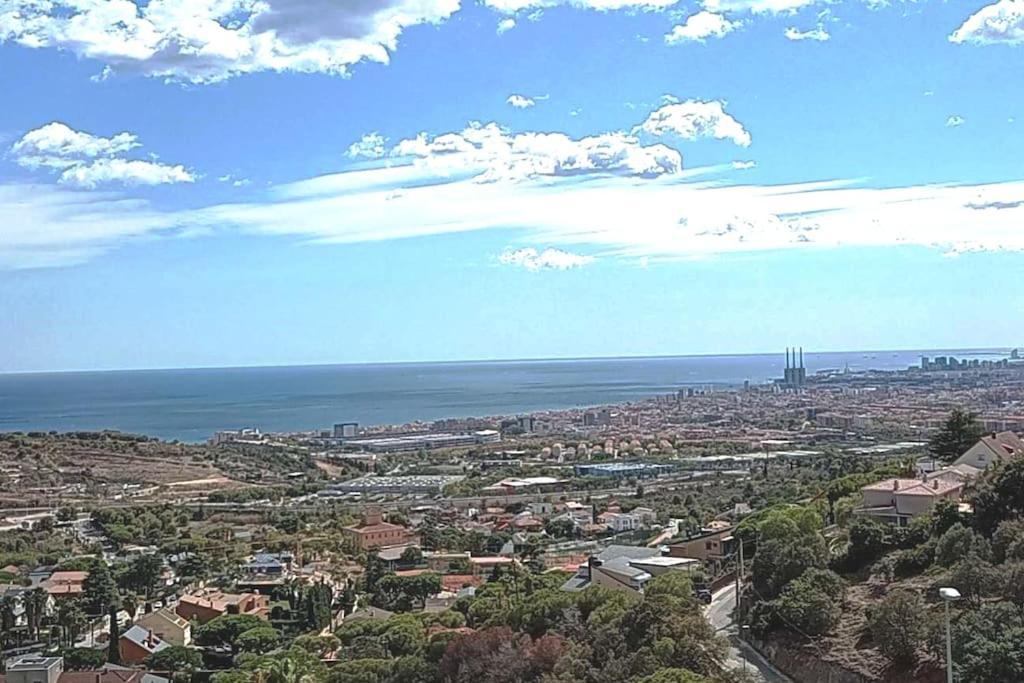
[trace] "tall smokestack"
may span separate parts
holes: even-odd
[[[802,345],[799,352],[800,354],[800,368],[803,369],[804,367]]]
[[[789,347],[786,347],[786,369],[788,370],[790,367],[790,351]]]

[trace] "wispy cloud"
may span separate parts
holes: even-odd
[[[512,94],[506,99],[506,103],[517,109],[524,109],[534,107],[536,103],[535,99],[527,96],[516,94]]]
[[[831,36],[821,25],[816,28],[802,31],[794,27],[787,28],[784,34],[787,39],[793,41],[809,41],[824,42],[830,40]]]

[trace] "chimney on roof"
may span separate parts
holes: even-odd
[[[899,490],[899,479],[893,479],[893,490]]]

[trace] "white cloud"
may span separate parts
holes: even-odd
[[[173,214],[154,212],[147,203],[101,192],[85,193],[52,185],[22,184],[0,184],[0,269],[66,266],[84,262],[97,257],[127,241],[160,234],[173,234],[179,218]]]
[[[128,241],[229,230],[256,235],[288,236],[313,243],[356,243],[475,231],[519,231],[522,240],[554,249],[507,257],[519,265],[573,263],[556,252],[590,254],[583,258],[662,259],[765,250],[913,245],[954,253],[984,250],[1024,251],[1024,182],[967,186],[866,187],[854,181],[827,181],[782,185],[727,184],[730,171],[751,167],[748,161],[682,170],[681,154],[666,145],[644,145],[637,136],[671,134],[687,140],[711,136],[749,145],[749,133],[716,102],[676,102],[664,105],[632,134],[612,131],[577,139],[557,132],[512,133],[496,124],[471,124],[462,131],[405,138],[387,150],[386,160],[342,172],[245,193],[246,201],[164,212],[122,192],[78,192],[59,186],[0,185],[0,267],[60,266],[93,258]],[[84,184],[113,179],[116,156],[99,156],[78,162],[74,178]]]
[[[182,183],[192,183],[196,177],[181,165],[167,165],[149,161],[114,159],[100,159],[90,163],[76,165],[67,169],[60,175],[59,182],[65,185],[89,189],[94,189],[105,184],[119,184],[127,186],[154,185]]]
[[[663,259],[766,250],[845,247],[919,246],[951,253],[985,250],[1024,251],[1024,182],[968,186],[951,185],[871,188],[849,181],[813,182],[780,186],[715,184],[693,178],[700,170],[646,179],[608,175],[586,177],[540,177],[516,181],[476,182],[473,176],[435,173],[425,166],[409,165],[353,170],[271,188],[249,201],[164,213],[143,202],[103,192],[85,194],[51,186],[0,185],[0,265],[8,268],[63,265],[93,258],[124,242],[166,235],[197,235],[212,230],[235,230],[250,234],[288,236],[316,243],[354,243],[489,230],[520,230],[523,239],[600,258]]]
[[[948,117],[945,125],[948,127],[958,127],[963,125],[966,121],[962,116],[956,115],[952,115]]]
[[[534,132],[512,134],[494,123],[472,123],[462,131],[430,136],[425,133],[398,142],[391,151],[391,156],[415,159],[437,174],[472,177],[478,182],[492,182],[500,180],[524,180],[542,177],[565,177],[592,174],[607,174],[648,177],[677,173],[682,169],[682,158],[678,151],[661,144],[643,145],[635,136],[618,131],[575,139],[562,133]]]
[[[503,19],[498,23],[496,31],[498,35],[501,35],[508,31],[513,29],[516,25],[516,20],[510,17],[506,17],[508,18]]]
[[[703,0],[703,5],[705,9],[710,11],[731,13],[748,11],[754,13],[790,13],[815,4],[823,0]]]
[[[506,14],[514,14],[527,10],[534,10],[534,14],[540,10],[561,5],[567,5],[575,8],[602,11],[614,11],[627,9],[660,10],[674,5],[680,0],[481,0],[481,4]],[[531,15],[530,20],[536,19]]]
[[[518,266],[531,271],[548,270],[569,270],[585,266],[593,262],[593,257],[574,253],[554,248],[548,248],[542,251],[531,247],[514,250],[508,248],[498,257],[501,264]]]
[[[533,107],[536,103],[534,99],[526,96],[515,94],[511,94],[505,102],[515,108],[522,109]]]
[[[332,0],[100,0],[10,0],[0,12],[0,42],[11,41],[27,47],[64,49],[105,64],[103,76],[125,71],[197,83],[213,82],[240,74],[268,71],[345,74],[353,64],[366,60],[387,64],[402,32],[412,26],[443,22],[459,9],[460,0],[378,0],[355,2]]]
[[[709,38],[721,38],[742,26],[742,22],[729,20],[717,13],[705,11],[701,11],[688,17],[683,24],[674,26],[671,32],[664,36],[665,43],[670,45],[694,41],[702,42]]]
[[[795,41],[802,41],[806,40],[822,42],[827,41],[832,37],[821,25],[814,29],[802,31],[794,27],[787,28],[784,35],[788,40]]]
[[[358,141],[350,145],[346,153],[351,158],[361,158],[376,159],[385,156],[386,152],[387,139],[375,131],[366,134]]]
[[[999,0],[982,8],[965,20],[963,24],[949,36],[949,40],[954,43],[994,44],[998,43],[1015,44],[1024,43],[1024,0]]]
[[[46,167],[55,168],[66,168],[75,164],[80,160],[112,155],[125,152],[140,146],[135,135],[125,132],[106,138],[75,130],[60,122],[53,122],[28,132],[11,146],[11,152],[20,165],[30,168]]]
[[[403,173],[420,173],[418,183],[392,169],[346,172],[335,178],[300,182],[263,202],[217,206],[190,213],[187,219],[205,226],[228,227],[264,234],[293,235],[319,242],[338,243],[374,241],[470,231],[520,229],[528,239],[572,251],[583,247],[596,256],[662,259],[726,253],[816,247],[915,245],[948,252],[966,249],[1024,251],[1024,234],[1018,228],[1024,217],[1024,182],[975,186],[926,186],[869,189],[845,180],[776,186],[725,185],[669,175],[642,181],[624,177],[576,178],[541,178],[519,182],[474,183],[472,178],[430,176],[408,168]]]
[[[755,161],[733,161],[730,166],[735,170],[747,170],[755,168],[757,164]]]
[[[62,171],[58,180],[63,185],[92,189],[104,184],[120,184],[130,186],[194,182],[195,176],[183,166],[165,164],[150,160],[136,160],[126,159],[120,156],[140,146],[137,138],[133,133],[123,132],[107,138],[75,130],[62,123],[52,122],[25,134],[13,144],[10,151],[17,164],[33,169],[44,168]]]
[[[732,141],[736,145],[746,147],[751,144],[751,136],[741,123],[724,111],[724,103],[719,101],[709,101],[689,100],[682,102],[673,102],[665,105],[654,111],[636,128],[655,136],[674,135],[686,140],[695,140],[701,138],[712,138]]]

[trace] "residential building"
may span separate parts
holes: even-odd
[[[167,648],[171,645],[157,637],[154,632],[135,624],[121,635],[118,643],[121,662],[127,664],[143,664],[153,654]]]
[[[355,527],[345,527],[343,532],[347,538],[351,539],[357,549],[364,551],[377,548],[385,548],[418,542],[415,533],[403,526],[385,522],[379,509],[375,508],[369,510],[365,513],[363,526]]]
[[[168,679],[151,673],[108,664],[97,670],[85,671],[64,671],[63,657],[43,657],[36,655],[28,655],[13,661],[8,667],[6,675],[0,674],[0,683],[169,683]]]
[[[986,435],[962,455],[954,461],[953,465],[969,465],[982,471],[993,464],[997,464],[1024,456],[1024,442],[1014,432],[1006,431]]]
[[[224,614],[250,614],[263,618],[267,618],[269,611],[269,596],[247,593],[234,594],[217,591],[211,591],[200,594],[187,594],[181,597],[175,608],[176,614],[189,621],[194,620],[202,624]]]
[[[249,561],[242,566],[243,571],[251,575],[255,575],[271,577],[280,577],[290,572],[292,564],[294,559],[291,553],[271,553],[261,552],[255,554]]]
[[[947,500],[958,504],[965,484],[958,471],[942,470],[918,479],[896,478],[888,479],[862,487],[862,504],[852,512],[857,515],[870,517],[886,522],[905,526],[912,518],[930,513],[938,501]]]
[[[165,608],[143,615],[134,624],[150,631],[160,639],[172,645],[181,646],[188,646],[192,641],[191,626],[190,622],[179,615],[173,609]]]
[[[83,592],[83,583],[88,576],[89,572],[85,571],[59,571],[53,573],[46,579],[40,582],[40,587],[53,597],[57,599],[80,597]]]
[[[603,512],[598,517],[598,522],[605,525],[612,531],[616,533],[620,533],[635,530],[641,527],[641,521],[639,516],[630,513],[610,512]]]
[[[6,676],[6,683],[58,683],[64,668],[63,657],[48,657],[29,655],[18,659],[7,667]]]
[[[733,526],[712,521],[709,526],[687,539],[668,544],[668,553],[671,557],[696,559],[706,563],[720,563],[724,561],[735,553],[737,545],[733,536]]]
[[[690,571],[701,563],[693,558],[663,556],[660,550],[653,548],[612,545],[579,566],[575,575],[563,584],[563,590],[574,592],[584,590],[592,585],[596,585],[642,593],[647,582],[655,576],[672,571]]]

